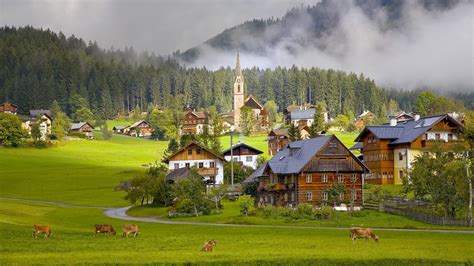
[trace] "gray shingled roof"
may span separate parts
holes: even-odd
[[[301,170],[309,161],[333,136],[323,136],[321,137],[298,141],[289,143],[286,148],[279,151],[268,163],[269,166],[274,173],[279,174],[288,174],[299,173]],[[290,149],[293,153],[290,157]]]
[[[356,141],[360,141],[360,138],[369,131],[373,133],[377,138],[382,139],[392,139],[390,145],[406,143],[410,143],[413,141],[440,121],[447,118],[459,124],[459,123],[452,118],[447,114],[434,116],[424,117],[417,120],[412,119],[404,121],[399,121],[396,126],[390,126],[389,123],[378,126],[367,126],[356,139]]]
[[[244,143],[238,143],[235,145],[233,145],[233,149],[234,151],[240,147],[242,146],[254,151],[257,154],[262,154],[263,152],[255,148]],[[231,150],[230,148],[225,150],[221,153],[225,156],[227,155],[230,156],[230,150]],[[238,154],[234,153],[232,154],[236,155]]]
[[[363,147],[363,142],[357,142],[350,148],[349,149],[349,150],[353,150],[362,149]]]
[[[29,113],[31,117],[35,117],[45,114],[49,116],[50,118],[52,114],[50,110],[46,110],[40,109],[38,110],[29,110]]]
[[[250,175],[242,182],[245,183],[251,183],[256,182],[259,177],[265,176],[264,171],[267,165],[267,162],[265,162],[259,167]]]
[[[145,120],[142,120],[138,121],[128,127],[133,128],[134,128],[141,124],[143,122],[149,125],[151,125]]]
[[[191,170],[187,167],[183,167],[181,168],[175,169],[170,172],[165,178],[167,182],[176,182],[178,179],[185,178],[189,175],[190,171]]]
[[[312,108],[311,109],[295,111],[291,112],[291,120],[300,119],[312,119],[314,116],[315,110],[316,109]]]

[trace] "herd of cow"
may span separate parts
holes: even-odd
[[[350,230],[350,237],[354,244],[357,238],[365,238],[367,243],[369,239],[371,239],[378,243],[379,237],[373,233],[373,232],[370,228],[356,227],[351,227]],[[37,238],[38,235],[43,234],[45,238],[50,237],[52,233],[50,225],[34,224],[33,227],[33,237]],[[108,234],[116,235],[116,232],[111,224],[96,224],[95,227],[94,235],[97,236],[97,234]],[[126,224],[122,227],[123,231],[123,237],[127,237],[127,239],[130,234],[134,237],[138,236],[140,231],[138,225],[134,224]],[[201,250],[201,251],[208,252],[212,252],[217,243],[216,239],[205,242]]]

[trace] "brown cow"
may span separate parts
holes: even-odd
[[[95,237],[99,233],[109,234],[116,235],[116,232],[112,226],[113,225],[105,224],[95,224]]]
[[[217,241],[215,240],[211,240],[205,243],[204,244],[201,250],[201,251],[206,252],[212,252],[217,243]]]
[[[129,234],[131,234],[135,237],[138,236],[139,232],[139,227],[135,224],[128,224],[124,225],[122,229],[123,229],[123,237],[127,237],[128,239]]]
[[[357,238],[365,238],[367,244],[369,239],[373,239],[377,244],[379,240],[379,237],[373,233],[371,229],[369,228],[357,227],[353,227],[349,230],[351,231],[350,237],[353,241],[354,244]]]
[[[44,234],[45,239],[47,237],[49,238],[52,233],[51,230],[50,226],[48,225],[35,224],[34,226],[33,224],[33,231],[32,236],[36,238],[37,238],[38,234]]]

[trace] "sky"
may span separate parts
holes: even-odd
[[[183,51],[198,45],[226,29],[255,18],[282,17],[289,8],[303,4],[313,4],[317,1],[303,0],[161,0],[157,1],[145,0],[69,0],[0,0],[0,25],[17,26],[31,25],[38,28],[49,28],[55,32],[61,31],[67,36],[74,35],[82,38],[87,42],[91,40],[96,40],[100,47],[107,48],[113,47],[122,49],[128,46],[132,46],[139,51],[146,51],[164,55],[169,54],[179,49]]]

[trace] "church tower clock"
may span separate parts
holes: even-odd
[[[240,118],[241,108],[243,107],[244,103],[244,79],[241,71],[240,64],[239,51],[237,54],[237,59],[235,71],[234,92],[233,97],[234,97],[233,101],[234,117],[234,124],[235,130],[240,131]]]

